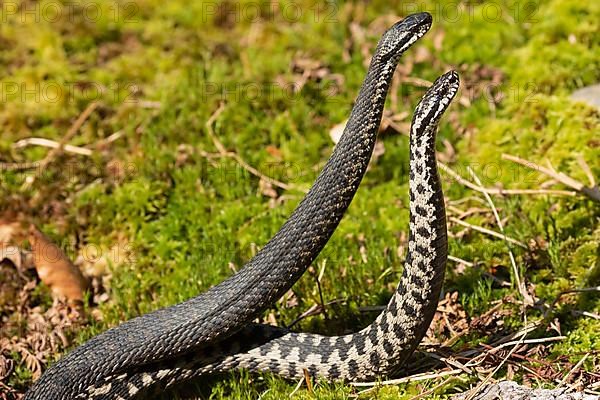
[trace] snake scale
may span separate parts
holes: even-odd
[[[217,286],[185,302],[132,319],[93,338],[68,354],[46,371],[25,396],[26,400],[117,399],[140,398],[150,390],[163,389],[199,375],[237,368],[270,371],[289,377],[303,376],[305,369],[312,375],[332,379],[358,380],[394,373],[412,352],[425,333],[433,316],[442,286],[447,252],[445,216],[442,192],[435,161],[435,134],[439,120],[458,90],[458,75],[452,71],[440,77],[425,94],[415,111],[411,128],[410,151],[410,222],[409,249],[401,281],[387,307],[371,325],[356,334],[334,337],[289,332],[281,328],[250,322],[286,292],[318,255],[334,231],[356,192],[370,160],[390,83],[401,54],[429,30],[432,20],[428,12],[409,16],[386,31],[379,42],[343,135],[313,186],[280,230],[243,269]]]

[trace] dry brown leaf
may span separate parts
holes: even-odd
[[[270,155],[278,160],[282,160],[283,159],[283,155],[280,149],[272,145],[268,145],[265,149]]]
[[[34,257],[34,263],[39,276],[43,283],[47,285],[52,291],[53,295],[60,298],[65,298],[70,301],[83,301],[83,295],[88,286],[88,283],[79,270],[64,253],[64,252],[32,224],[29,230],[29,240],[31,244]]]
[[[345,120],[340,123],[336,124],[335,126],[330,129],[329,134],[334,144],[337,144],[341,138],[342,135],[344,131],[347,121],[348,120]]]
[[[3,244],[16,243],[23,238],[23,230],[20,221],[8,220],[0,219],[0,245]]]

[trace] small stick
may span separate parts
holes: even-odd
[[[475,264],[471,262],[465,260],[451,255],[449,255],[447,256],[448,260],[453,261],[457,263],[461,263],[469,267],[473,267]]]
[[[491,380],[498,370],[500,370],[507,361],[522,343],[523,339],[528,335],[524,332],[519,340],[509,352],[501,362],[495,369],[490,372],[488,376],[477,385],[466,398],[465,400],[472,400],[479,392],[487,382]]]
[[[551,164],[549,164],[549,168],[543,167],[533,162],[508,154],[502,154],[501,159],[508,160],[514,162],[527,168],[535,170],[552,178],[565,185],[570,187],[594,200],[600,202],[600,189],[598,186],[588,187],[564,173],[555,171]],[[589,169],[584,167],[584,172],[586,172],[591,183],[595,181]],[[579,165],[583,165],[581,161]]]
[[[545,314],[546,317],[550,311],[556,307],[556,305],[564,295],[572,293],[598,292],[600,292],[600,285],[595,287],[578,288],[572,289],[568,289],[563,291],[559,293],[551,304],[548,311]]]
[[[544,343],[563,340],[567,338],[566,336],[554,336],[552,337],[542,338],[512,341],[503,343],[495,347],[490,348],[488,354],[492,354],[503,348],[518,344],[535,344]],[[486,344],[482,346],[487,346]]]
[[[289,398],[292,398],[294,394],[298,392],[302,385],[302,382],[303,384],[305,378],[304,377],[300,379],[295,387],[291,393],[289,394]]]
[[[525,287],[521,280],[520,275],[513,252],[507,240],[505,238],[505,244],[507,248],[518,290],[523,299],[533,304],[533,300],[527,292]],[[506,238],[503,225],[494,203],[488,193],[483,192],[484,197],[490,206],[501,234]],[[476,184],[482,186],[481,181],[470,166],[468,170]],[[525,323],[527,323],[527,317],[523,306],[522,310]]]
[[[329,317],[327,312],[321,287],[321,280],[323,276],[326,265],[326,260],[324,260],[322,264],[322,267],[319,274],[315,277],[316,279],[317,287],[320,300],[320,306],[325,319],[325,320],[329,320]]]
[[[67,132],[59,142],[59,146],[51,150],[44,158],[40,163],[40,169],[42,170],[46,168],[56,157],[62,154],[64,146],[72,139],[92,113],[97,107],[98,103],[92,101],[86,108],[79,116],[75,122],[71,126]]]
[[[590,354],[591,353],[586,353],[575,365],[563,378],[558,385],[559,387],[565,385],[570,377],[581,368],[582,365]]]
[[[60,143],[56,141],[44,138],[33,137],[20,140],[13,145],[14,148],[21,148],[26,147],[31,145],[38,146],[46,147],[54,149],[60,147]],[[82,147],[65,144],[63,148],[64,152],[66,152],[84,156],[92,156],[92,150]]]
[[[66,145],[78,131],[98,105],[96,102],[91,102],[79,116],[66,133],[56,147],[51,150],[41,161],[37,162],[13,163],[0,163],[0,171],[21,171],[35,168],[39,168],[40,171],[45,169],[54,159],[62,153]],[[28,181],[27,186],[30,186],[33,181]]]
[[[212,126],[216,120],[225,109],[225,105],[222,101],[219,106],[206,122],[206,126],[207,132],[218,151],[221,157],[228,157],[233,159],[243,168],[253,175],[273,185],[285,190],[290,190],[292,186],[265,175],[249,164],[236,153],[227,151],[222,143],[215,134]]]
[[[526,249],[529,248],[525,244],[521,242],[507,236],[491,230],[475,225],[466,222],[454,217],[450,217],[449,220],[460,225],[467,227],[479,232],[484,233],[509,242]]]
[[[438,161],[438,167],[442,170],[447,173],[459,183],[471,189],[481,193],[485,193],[493,195],[518,195],[522,194],[527,195],[545,195],[568,196],[576,196],[577,192],[561,190],[535,189],[511,189],[489,188],[478,186],[460,176],[448,166],[440,161]]]
[[[393,385],[403,383],[413,382],[437,378],[446,376],[462,374],[464,371],[460,369],[453,369],[455,370],[443,371],[438,373],[426,374],[418,374],[406,377],[395,379],[382,381],[364,382],[351,382],[350,385],[357,387],[370,387],[382,385]]]
[[[402,83],[409,83],[419,87],[426,87],[426,88],[430,87],[433,83],[427,80],[416,77],[411,77],[407,76],[401,78]]]

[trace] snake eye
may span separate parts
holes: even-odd
[[[448,107],[458,91],[460,82],[458,73],[455,71],[449,71],[438,78],[423,96],[415,110],[412,127],[418,133],[430,126],[435,126],[437,122],[441,117]]]
[[[395,24],[384,33],[378,44],[378,48],[375,54],[379,53],[384,60],[395,57],[397,57],[417,40],[423,36],[430,28],[432,23],[432,17],[428,12],[413,14]]]

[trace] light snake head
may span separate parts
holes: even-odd
[[[458,73],[455,71],[449,71],[438,78],[428,90],[422,98],[420,102],[417,106],[414,113],[411,131],[411,135],[418,135],[422,134],[424,130],[435,128],[439,120],[448,107],[458,91],[460,82]]]
[[[430,29],[432,22],[432,17],[428,12],[423,12],[410,15],[404,19],[396,23],[384,33],[378,44],[377,49],[374,54],[383,62],[391,61],[395,65],[401,54],[426,33]]]

